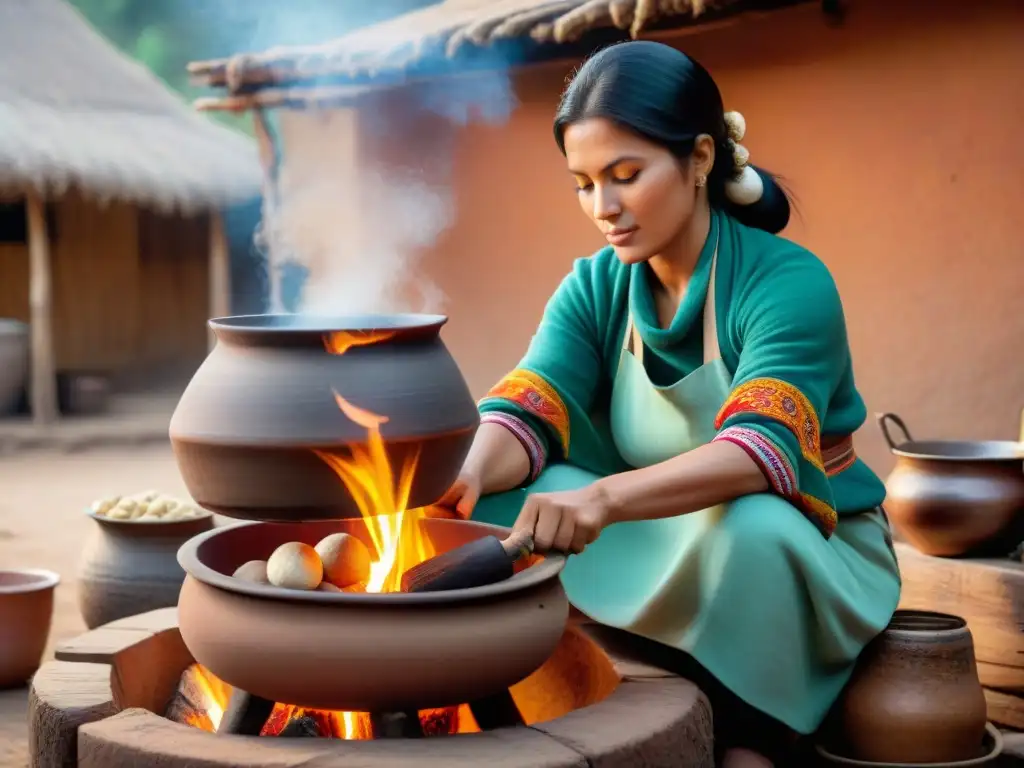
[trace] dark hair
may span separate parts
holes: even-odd
[[[696,61],[670,46],[650,41],[633,41],[608,46],[586,61],[573,78],[563,95],[554,122],[554,134],[559,147],[564,154],[564,130],[568,125],[590,118],[606,118],[664,147],[680,158],[690,157],[699,134],[708,134],[715,142],[715,161],[706,181],[710,206],[726,212],[744,224],[774,233],[785,228],[790,216],[790,202],[786,193],[771,174],[754,166],[763,183],[764,193],[760,200],[750,205],[737,205],[726,197],[725,185],[734,175],[733,154],[727,131],[721,94],[711,75]]]

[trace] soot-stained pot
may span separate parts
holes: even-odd
[[[896,612],[887,629],[866,647],[845,690],[836,706],[846,756],[886,764],[948,763],[978,758],[982,753],[986,727],[986,703],[978,676],[972,637],[963,618],[939,613],[902,610]]]
[[[92,629],[119,619],[153,610],[175,606],[186,574],[176,559],[178,550],[189,538],[213,528],[214,516],[208,513],[196,518],[156,522],[114,519],[89,512],[96,525],[86,543],[79,568],[78,583],[79,609],[88,628]]]
[[[296,540],[312,545],[330,533],[345,531],[372,545],[362,519],[281,524],[251,523],[220,528],[190,540],[179,550],[179,561],[188,573],[177,605],[182,638],[198,663],[229,684],[266,699],[314,709],[350,711],[405,711],[455,705],[486,697],[526,678],[546,661],[559,643],[568,617],[568,601],[559,579],[565,558],[554,554],[521,570],[505,582],[477,588],[434,593],[340,593],[290,590],[231,578],[235,568],[251,559],[264,559],[280,544]],[[504,537],[509,530],[477,522],[428,518],[422,521],[423,531],[439,554],[489,534]]]
[[[989,554],[1005,555],[1014,549],[1024,534],[1024,445],[1010,441],[914,441],[902,419],[887,412],[878,416],[879,425],[897,463],[886,480],[885,509],[893,525],[906,541],[924,554],[946,557]],[[902,431],[904,440],[898,443],[890,432],[890,423]]]
[[[209,321],[218,341],[187,387],[170,422],[170,436],[180,471],[192,498],[206,508],[235,518],[274,521],[359,518],[358,507],[322,454],[348,458],[353,446],[367,446],[368,428],[339,406],[339,397],[359,412],[386,418],[379,428],[391,466],[399,468],[416,458],[407,507],[412,508],[434,504],[456,479],[479,423],[477,408],[459,368],[438,335],[447,318],[434,315],[409,315],[321,318],[296,315],[259,315],[222,318]]]

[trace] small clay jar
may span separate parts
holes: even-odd
[[[978,675],[972,637],[964,620],[958,617],[932,612],[899,610],[888,626],[863,652],[851,680],[837,705],[847,756],[877,763],[917,764],[952,762],[979,758],[985,734],[986,722],[986,704]]]
[[[176,606],[185,575],[177,560],[177,551],[188,539],[213,527],[214,519],[209,513],[199,517],[165,522],[148,522],[114,519],[87,513],[97,523],[86,545],[79,570],[79,607],[86,625],[91,629],[121,618],[161,608]]]
[[[57,574],[49,571],[33,569],[0,570],[0,689],[23,686],[39,667],[50,632],[53,612],[54,590],[61,580]]]

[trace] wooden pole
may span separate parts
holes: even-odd
[[[210,318],[230,316],[231,285],[229,248],[222,215],[216,209],[210,212],[209,273],[209,294],[208,301]],[[209,330],[208,335],[209,348],[212,349],[216,342],[215,336]]]
[[[59,418],[56,384],[56,372],[52,320],[52,286],[51,263],[45,201],[37,192],[29,191],[26,197],[27,222],[29,238],[30,281],[29,290],[30,317],[31,371],[30,403],[34,423],[41,427],[47,427],[56,423]]]

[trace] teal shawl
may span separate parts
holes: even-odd
[[[534,445],[534,476],[544,461],[567,461],[602,476],[630,469],[617,454],[606,424],[610,395],[630,309],[646,349],[645,362],[652,382],[671,385],[702,364],[702,318],[714,248],[718,244],[716,283],[717,328],[723,361],[734,377],[732,393],[716,417],[717,438],[740,444],[760,466],[773,490],[791,501],[828,537],[839,515],[871,509],[883,502],[883,483],[853,452],[850,436],[866,420],[865,404],[856,389],[842,304],[830,271],[814,254],[785,239],[745,226],[716,210],[709,235],[678,311],[669,328],[660,328],[651,291],[649,264],[622,265],[610,246],[576,262],[547,305],[539,327],[519,365],[492,388],[478,405],[484,420],[511,424]]]

